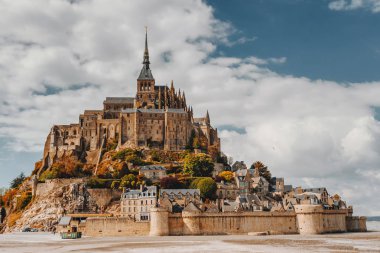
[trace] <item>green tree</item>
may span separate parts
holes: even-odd
[[[18,176],[12,180],[10,184],[10,188],[16,188],[20,186],[25,179],[25,176],[23,172],[22,172],[18,175],[20,176]]]
[[[121,180],[121,182],[120,186],[123,187],[135,188],[137,185],[137,177],[133,174],[127,174],[129,175],[125,175]]]
[[[198,181],[197,187],[200,191],[201,196],[203,199],[207,199],[214,200],[217,198],[216,194],[217,186],[215,182],[212,178],[204,178]]]
[[[207,155],[202,153],[198,154],[187,154],[184,160],[184,172],[194,177],[206,177],[211,176],[211,174],[214,168],[214,165],[211,158]]]
[[[261,162],[260,161],[256,161],[251,165],[250,169],[252,169],[252,170],[256,168],[259,170],[259,175],[263,177],[264,177],[269,183],[272,177],[270,172],[266,166]]]

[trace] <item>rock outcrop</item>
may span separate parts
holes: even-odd
[[[45,183],[41,183],[37,185],[36,193],[32,201],[22,213],[20,217],[11,228],[6,224],[4,231],[6,232],[14,232],[19,231],[26,227],[35,228],[39,229],[41,231],[52,231],[58,223],[60,218],[65,214],[74,213],[91,213],[108,212],[108,208],[111,213],[117,213],[118,208],[118,202],[110,204],[112,200],[118,198],[118,193],[113,192],[111,189],[88,189],[86,185],[86,179],[55,179],[53,180],[49,180]]]

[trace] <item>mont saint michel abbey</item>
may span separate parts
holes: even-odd
[[[84,159],[89,163],[95,163],[100,149],[109,141],[117,142],[119,148],[145,148],[175,151],[183,150],[189,145],[193,145],[192,138],[196,135],[201,141],[202,149],[206,150],[213,148],[220,152],[220,140],[216,129],[211,126],[208,112],[202,118],[193,118],[193,108],[187,104],[184,92],[176,91],[172,81],[170,87],[156,85],[150,66],[147,36],[146,32],[145,41],[145,47],[143,59],[143,66],[137,80],[137,91],[135,97],[108,97],[103,101],[103,110],[86,110],[80,115],[78,124],[62,125],[53,126],[46,140],[43,163],[48,166],[57,159],[65,155],[76,155],[79,159]]]

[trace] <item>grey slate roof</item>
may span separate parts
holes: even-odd
[[[59,225],[64,226],[68,226],[70,224],[71,218],[70,216],[65,216],[61,217],[61,218],[58,224]]]
[[[150,69],[150,68],[147,67],[147,65],[144,65],[140,72],[140,74],[138,78],[138,80],[154,80],[154,78]]]
[[[138,112],[143,113],[161,113],[161,114],[165,113],[165,109],[152,109],[138,108],[140,109],[132,108],[127,108],[122,110],[123,113],[134,113]],[[167,109],[166,111],[170,113],[179,113],[184,114],[187,113],[183,110],[185,109]]]
[[[325,187],[321,187],[319,188],[304,188],[303,191],[306,192],[318,193],[321,194],[325,191],[327,191]]]
[[[183,110],[185,109],[178,109],[171,108],[167,109],[167,112],[174,113],[187,113]]]
[[[143,166],[139,169],[143,171],[155,170],[159,170],[166,171],[166,168],[162,166],[156,165],[145,165],[147,166]]]
[[[188,193],[192,195],[196,194],[200,195],[200,190],[198,189],[160,189],[160,195],[161,197],[163,193],[169,194],[174,193],[172,194],[177,194],[181,193],[182,195],[186,195]]]
[[[105,99],[104,103],[124,104],[125,103],[134,103],[134,98],[132,97],[106,97],[106,101]]]
[[[149,196],[154,197],[156,195],[157,191],[157,187],[155,186],[147,186],[149,187],[145,187],[143,191],[139,190],[129,190],[123,193],[122,195],[122,199],[125,198],[130,198],[128,199],[134,198],[138,198],[143,197],[143,194],[147,194],[147,193],[153,194],[151,195]],[[153,193],[154,193],[155,193],[154,196]]]

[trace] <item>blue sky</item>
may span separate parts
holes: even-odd
[[[77,123],[79,114],[88,109],[101,109],[104,98],[108,96],[134,96],[136,89],[136,78],[141,67],[145,25],[149,26],[149,48],[152,71],[158,85],[167,84],[173,79],[176,87],[186,92],[187,102],[193,106],[195,116],[204,116],[209,110],[213,126],[218,127],[224,154],[249,164],[257,160],[263,161],[275,176],[285,177],[285,183],[310,187],[326,186],[331,194],[338,193],[361,215],[380,215],[380,198],[374,193],[380,191],[380,98],[380,0],[236,0],[232,1],[170,0],[112,0],[108,1],[98,0],[75,1],[61,0],[0,0],[0,86],[0,186],[8,186],[10,181],[22,171],[28,174],[33,170],[35,162],[41,158],[46,137],[52,125]]]
[[[280,57],[287,57],[287,63],[270,67],[278,73],[308,77],[314,79],[322,79],[343,82],[361,82],[376,81],[380,79],[380,15],[372,13],[364,9],[347,12],[332,11],[328,6],[328,1],[320,0],[255,0],[247,1],[243,0],[227,1],[209,0],[208,2],[214,7],[216,17],[231,22],[237,29],[236,38],[243,35],[248,38],[257,38],[253,41],[234,47],[220,46],[219,53],[231,56],[240,56],[255,55],[261,58]]]

